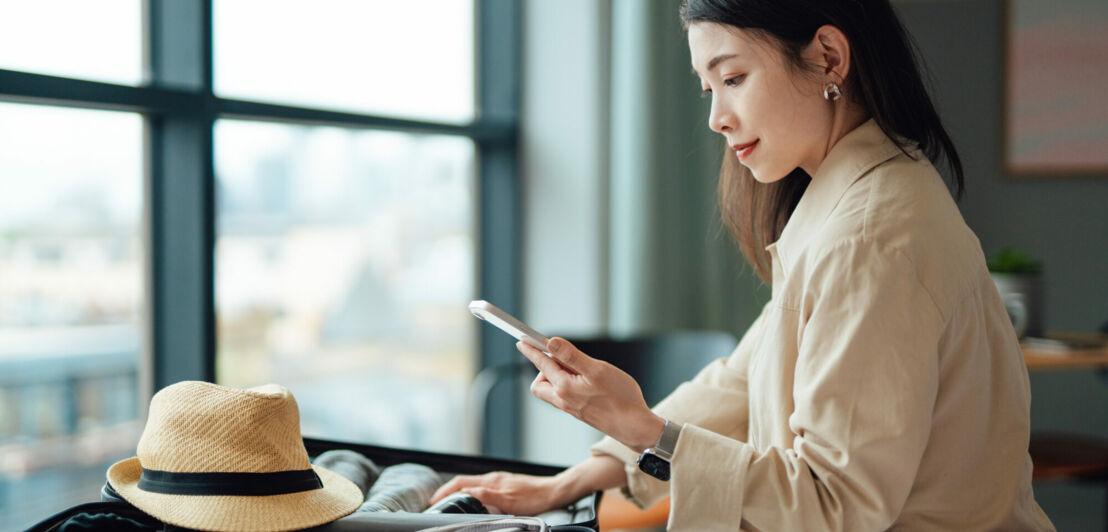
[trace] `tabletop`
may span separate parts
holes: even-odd
[[[1052,348],[1045,346],[1040,342],[1026,341],[1021,345],[1026,364],[1030,370],[1065,369],[1083,369],[1108,368],[1108,343],[1102,342],[1106,336],[1086,333],[1067,333],[1069,334],[1050,335],[1066,339],[1075,339],[1074,344],[1080,346],[1075,348]],[[1087,347],[1088,344],[1095,344],[1098,337],[1101,341],[1099,346]]]

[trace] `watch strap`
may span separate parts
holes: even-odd
[[[657,443],[651,449],[668,460],[673,456],[681,430],[683,425],[667,419],[665,425]]]

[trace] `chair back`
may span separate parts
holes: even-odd
[[[612,337],[566,338],[583,352],[592,357],[609,362],[632,376],[640,385],[647,403],[652,406],[669,394],[681,383],[693,378],[701,369],[714,360],[726,357],[732,352],[737,344],[736,338],[729,333],[717,331],[675,331],[647,335],[627,337]]]

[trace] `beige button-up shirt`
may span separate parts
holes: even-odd
[[[629,499],[643,507],[671,495],[670,530],[695,531],[737,530],[846,531],[913,530],[1053,530],[1051,523],[1033,499],[1028,451],[1030,394],[1027,372],[1013,328],[987,271],[980,244],[962,218],[938,172],[917,149],[905,154],[871,120],[840,139],[820,166],[777,242],[769,247],[773,266],[772,297],[730,357],[714,362],[656,406],[657,414],[685,424],[673,456],[671,482],[659,482],[636,469],[637,454],[608,437],[593,447],[593,454],[611,454],[626,463]]]

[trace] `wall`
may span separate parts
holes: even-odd
[[[540,331],[558,330],[564,333],[593,333],[607,328],[607,252],[608,90],[610,2],[593,0],[533,1],[524,2],[521,151],[524,191],[524,268],[523,316]]]
[[[611,4],[607,0],[531,0],[524,2],[523,41],[523,83],[521,147],[524,198],[523,319],[538,330],[550,335],[592,335],[606,330],[608,317],[608,187],[609,59]],[[568,465],[584,459],[587,447],[600,435],[566,414],[522,392],[523,460]]]
[[[1003,9],[1001,0],[923,0],[896,4],[905,24],[916,39],[934,79],[934,91],[940,111],[962,156],[966,177],[966,193],[960,204],[966,221],[977,234],[986,253],[1007,245],[1025,249],[1044,260],[1046,295],[1045,324],[1048,329],[1093,330],[1108,322],[1108,174],[1094,178],[1010,178],[1001,170],[1003,53]],[[1032,431],[1055,430],[1097,434],[1108,439],[1108,375],[1091,371],[1032,371]],[[1060,530],[1105,530],[1105,489],[1064,484],[1037,484],[1036,497]]]
[[[1062,329],[1092,330],[1108,322],[1108,198],[1108,171],[1096,178],[1014,178],[1006,176],[1000,166],[1002,143],[1001,127],[1003,64],[1002,9],[1000,0],[949,0],[905,3],[898,6],[911,33],[915,36],[933,75],[938,103],[966,165],[967,191],[961,205],[966,221],[976,231],[987,253],[1009,244],[1027,250],[1046,262],[1046,326]]]

